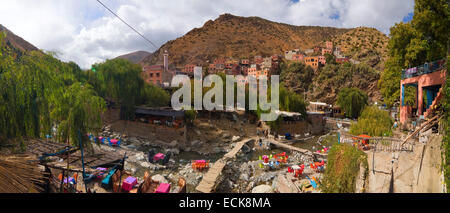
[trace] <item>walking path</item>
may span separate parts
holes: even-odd
[[[215,162],[213,165],[203,177],[202,181],[200,183],[196,188],[196,190],[205,193],[211,193],[214,189],[217,180],[228,160],[233,158],[242,148],[243,146],[249,142],[257,140],[256,136],[255,138],[247,139],[241,141],[237,143],[236,144],[234,148],[228,153],[224,155],[224,157]]]

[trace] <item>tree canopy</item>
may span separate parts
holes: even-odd
[[[350,133],[355,135],[366,134],[372,136],[392,136],[392,127],[393,123],[391,118],[388,112],[379,109],[375,106],[365,107],[360,117],[358,118],[358,122],[353,124],[350,129]]]
[[[416,0],[413,19],[407,23],[401,22],[390,28],[390,39],[388,45],[388,58],[385,65],[385,69],[382,75],[378,85],[384,98],[384,102],[389,106],[393,106],[393,104],[399,100],[400,94],[400,90],[399,83],[401,79],[401,70],[411,67],[418,66],[425,63],[445,58],[448,50],[449,22],[449,7],[447,1],[443,0]]]
[[[69,141],[78,146],[78,134],[84,135],[97,130],[101,127],[100,115],[104,108],[104,101],[100,98],[89,84],[84,84],[79,81],[82,75],[81,70],[75,63],[63,63],[51,55],[38,51],[18,53],[3,43],[4,34],[0,34],[0,141],[25,137],[43,138],[47,135],[56,135],[61,142]]]
[[[101,96],[108,100],[118,102],[121,107],[120,118],[126,120],[134,118],[135,105],[146,105],[154,107],[163,106],[168,106],[170,99],[169,94],[165,91],[157,86],[146,84],[141,76],[142,68],[140,65],[134,64],[125,59],[119,59],[108,60],[103,63],[92,65],[96,72],[89,71],[87,79],[94,86]]]
[[[345,113],[347,117],[354,118],[358,118],[364,108],[367,106],[368,102],[368,98],[367,94],[359,89],[355,88],[344,88],[339,92],[337,100],[337,105],[340,106]]]

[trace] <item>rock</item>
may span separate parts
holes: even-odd
[[[249,175],[247,174],[241,174],[239,178],[240,180],[244,181],[248,181],[249,177]]]
[[[135,155],[136,161],[143,161],[145,158],[145,154],[142,152],[140,152]]]
[[[201,145],[202,142],[199,140],[195,140],[191,142],[191,146],[194,147]]]
[[[243,145],[242,150],[241,148],[242,152],[246,153],[248,153],[252,150],[251,149],[248,145]]]
[[[140,165],[145,168],[149,168],[152,167],[152,164],[148,163],[150,162],[143,161],[145,162],[141,162]]]
[[[195,131],[197,135],[201,135],[201,134],[200,130],[195,130]]]
[[[219,147],[214,147],[212,151],[214,153],[218,153],[222,152],[221,148]]]
[[[231,135],[227,133],[223,133],[222,138],[225,139],[231,139]]]
[[[232,142],[235,142],[239,140],[240,138],[240,136],[233,136],[232,138]]]
[[[299,191],[295,184],[285,176],[284,175],[280,175],[274,180],[273,185],[277,192],[282,193],[298,193]]]
[[[160,183],[168,183],[167,179],[163,176],[159,174],[152,176],[152,180],[157,181]]]
[[[252,193],[273,193],[272,187],[268,185],[259,185],[252,189]]]

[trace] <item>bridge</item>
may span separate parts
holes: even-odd
[[[255,141],[258,139],[255,137],[256,138],[246,139],[237,143],[236,144],[234,148],[228,153],[224,155],[224,157],[216,161],[213,165],[203,177],[202,181],[200,183],[196,188],[196,190],[205,193],[211,193],[214,189],[216,185],[216,182],[219,177],[228,160],[229,160],[235,157],[237,153],[241,150],[244,145],[250,142]]]
[[[306,155],[313,156],[317,156],[325,158],[327,157],[327,154],[317,153],[312,152],[312,151],[300,148],[283,143],[279,141],[277,141],[273,139],[266,139],[266,141],[273,145],[278,147],[280,148],[287,149],[289,150],[298,152]]]

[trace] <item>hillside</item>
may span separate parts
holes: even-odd
[[[144,51],[137,51],[135,52],[134,52],[127,54],[116,57],[116,58],[120,58],[128,60],[133,63],[138,64],[143,59],[151,55],[151,53]]]
[[[5,33],[6,33],[6,37],[5,41],[7,45],[11,48],[22,51],[27,51],[40,50],[25,40],[18,36],[13,33],[5,27],[4,26],[0,24],[0,32]]]
[[[387,56],[387,46],[389,39],[387,36],[376,29],[372,28],[363,27],[359,27],[350,30],[343,34],[337,36],[332,39],[334,45],[341,48],[344,55],[361,62],[366,64],[380,71],[384,69],[384,62]]]
[[[327,40],[349,31],[349,29],[341,29],[329,27],[303,26],[296,26],[274,22],[257,17],[241,17],[228,14],[224,14],[215,20],[206,22],[203,27],[193,29],[185,35],[175,40],[170,41],[165,44],[152,56],[145,58],[142,62],[145,64],[154,64],[160,62],[162,57],[161,55],[162,51],[168,49],[170,56],[170,63],[180,68],[187,63],[196,63],[205,65],[206,61],[210,61],[216,58],[232,57],[239,58],[250,58],[256,55],[268,56],[274,54],[280,54],[287,50],[297,48],[303,49],[312,47],[320,42]]]

